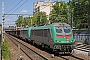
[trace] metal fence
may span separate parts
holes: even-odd
[[[75,41],[78,42],[82,42],[86,40],[88,43],[89,45],[90,43],[90,35],[88,30],[73,30],[74,36]]]
[[[75,41],[80,41],[89,40],[89,35],[87,34],[74,34],[74,37]]]

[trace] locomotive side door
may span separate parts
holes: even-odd
[[[43,38],[44,44],[49,45],[49,47],[52,42],[51,31],[50,33],[51,29],[44,29],[43,32]]]

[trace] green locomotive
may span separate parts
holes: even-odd
[[[11,34],[16,35],[25,40],[32,42],[34,44],[41,45],[43,47],[47,47],[56,52],[71,52],[72,51],[74,42],[75,42],[74,39],[72,31],[72,29],[69,24],[65,23],[53,23],[49,25],[46,25],[34,27],[24,28],[17,31],[19,32],[15,31],[7,31],[7,33],[13,33]]]
[[[47,46],[49,48],[53,49],[53,51],[62,52],[71,52],[73,48],[74,40],[72,30],[69,24],[63,23],[53,23],[53,24],[42,26],[32,27],[31,29],[30,40],[34,42],[32,43],[35,43],[41,45],[43,47]]]

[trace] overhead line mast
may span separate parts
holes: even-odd
[[[3,31],[4,21],[5,20],[4,17],[5,19],[4,12],[4,2],[2,2],[2,41],[4,41]]]

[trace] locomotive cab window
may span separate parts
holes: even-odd
[[[70,33],[70,27],[64,27],[64,32],[66,33]]]
[[[62,29],[58,27],[54,28],[56,29],[56,33],[62,33]]]
[[[66,33],[70,33],[70,29],[64,29],[65,34]]]
[[[45,29],[43,30],[44,36],[44,37],[48,37],[51,38],[51,33],[50,29]]]

